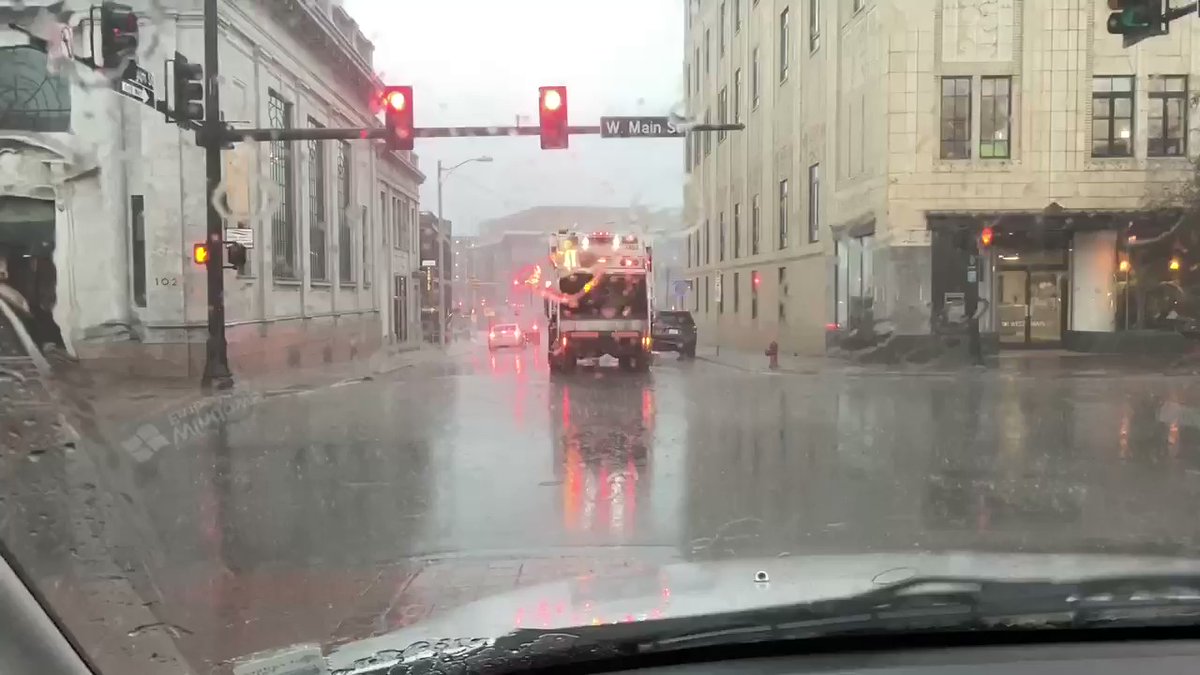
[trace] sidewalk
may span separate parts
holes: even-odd
[[[768,357],[761,351],[755,352],[727,347],[702,346],[697,347],[696,358],[749,372],[763,373],[772,372],[768,365]],[[776,372],[795,374],[813,374],[831,371],[845,372],[849,371],[868,370],[868,368],[850,362],[823,356],[797,356],[781,353],[779,357],[779,368]]]
[[[129,378],[87,371],[76,364],[61,366],[56,363],[54,380],[62,394],[70,397],[83,414],[105,423],[144,418],[209,397],[195,380]],[[471,343],[461,342],[443,348],[428,344],[415,348],[386,348],[367,358],[240,379],[235,372],[235,385],[231,392],[252,392],[268,397],[297,394],[334,385],[368,380],[421,364],[448,360],[470,351]],[[212,392],[213,396],[230,392]]]

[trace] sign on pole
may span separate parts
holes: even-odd
[[[681,137],[686,134],[676,127],[673,118],[665,116],[611,117],[600,117],[600,130],[602,138],[664,138]]]
[[[122,78],[115,83],[115,87],[120,94],[133,99],[153,108],[155,102],[153,81],[150,72],[137,66],[132,78]]]
[[[254,248],[254,232],[252,228],[226,228],[224,237],[225,243],[238,243],[248,249]]]

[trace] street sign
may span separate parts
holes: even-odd
[[[252,228],[226,228],[224,238],[225,243],[238,243],[248,249],[254,248],[254,232]]]
[[[681,137],[686,134],[675,127],[673,118],[665,116],[639,117],[600,117],[600,133],[602,138],[662,138]]]
[[[155,102],[153,81],[150,72],[140,67],[136,67],[133,78],[123,78],[117,81],[116,88],[122,95],[138,101],[153,108]]]
[[[436,259],[424,259],[420,262],[422,267],[436,267],[437,263]]]

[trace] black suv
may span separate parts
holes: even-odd
[[[678,353],[683,357],[695,357],[697,334],[697,329],[691,313],[687,311],[672,311],[657,311],[652,326],[652,342],[654,351],[673,351]]]

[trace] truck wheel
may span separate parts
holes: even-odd
[[[649,352],[633,358],[633,371],[642,373],[649,372],[651,363],[651,356]]]

